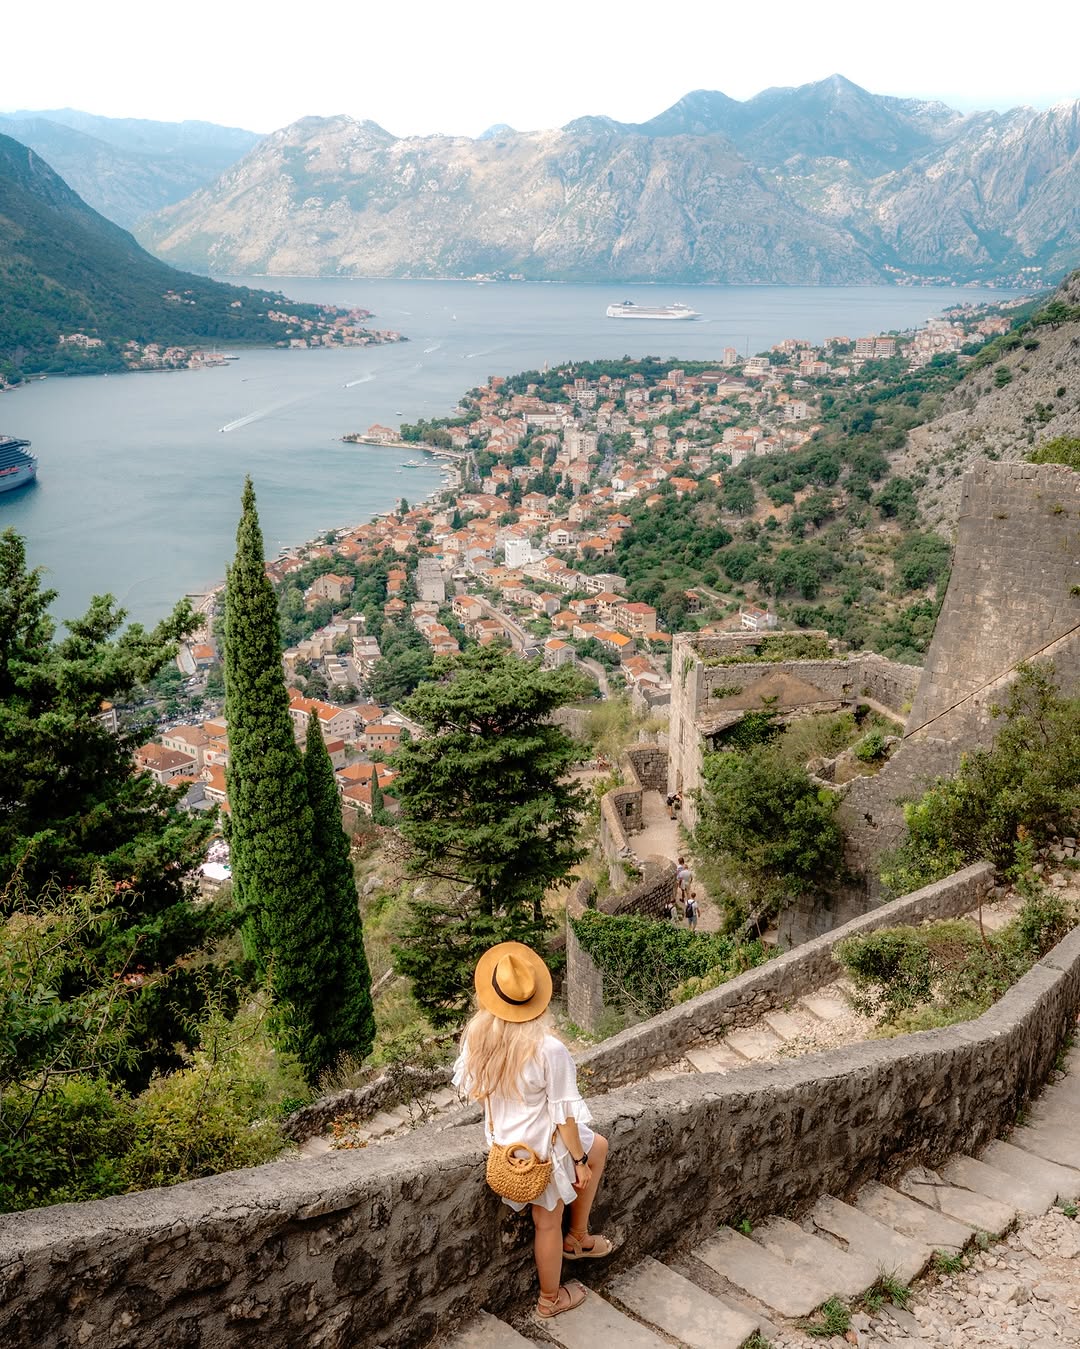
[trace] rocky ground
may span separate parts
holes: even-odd
[[[933,1276],[917,1286],[906,1311],[892,1306],[873,1315],[864,1312],[852,1314],[851,1327],[844,1335],[814,1338],[798,1330],[784,1330],[770,1337],[774,1349],[798,1349],[815,1344],[840,1349],[946,1349],[1053,1349],[1057,1346],[1080,1345],[1080,1224],[1058,1208],[1021,1224],[1002,1241],[965,1258],[965,1267],[956,1273]]]

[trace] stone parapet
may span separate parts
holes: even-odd
[[[454,1128],[429,1127],[375,1149],[270,1165],[151,1192],[0,1217],[0,1342],[8,1349],[187,1346],[197,1349],[350,1349],[359,1344],[395,1349],[425,1345],[484,1306],[501,1314],[534,1294],[531,1223],[504,1207],[485,1186],[482,1129],[470,1122]],[[614,1267],[702,1239],[722,1221],[781,1212],[799,1214],[823,1191],[843,1195],[899,1163],[939,1164],[951,1152],[970,1152],[1008,1127],[1020,1107],[1044,1082],[1080,1010],[1080,930],[1069,935],[983,1016],[969,1023],[748,1068],[736,1074],[684,1076],[611,1093],[593,1103],[597,1127],[611,1140],[611,1156],[597,1209],[597,1223],[621,1242]]]
[[[843,939],[891,926],[914,925],[928,919],[954,918],[971,910],[992,885],[994,872],[988,863],[980,863],[857,917],[694,998],[614,1036],[577,1057],[592,1091],[603,1091],[640,1078],[679,1057],[685,1049],[719,1038],[730,1029],[750,1025],[769,1010],[780,1010],[799,997],[832,982],[841,972],[832,951]]]

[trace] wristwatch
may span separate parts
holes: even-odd
[[[575,1167],[576,1166],[588,1165],[588,1154],[586,1151],[580,1159],[573,1159]]]

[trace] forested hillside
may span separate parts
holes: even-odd
[[[633,523],[615,550],[613,569],[627,577],[631,598],[656,605],[671,632],[700,624],[687,590],[698,586],[707,609],[753,601],[773,608],[785,621],[806,627],[821,627],[855,647],[872,649],[908,662],[919,663],[929,643],[949,567],[952,521],[931,529],[920,508],[919,497],[939,475],[932,461],[912,469],[907,445],[914,432],[934,422],[946,401],[970,396],[999,347],[990,342],[982,355],[936,357],[926,368],[910,372],[900,359],[865,364],[856,388],[821,395],[820,430],[796,452],[753,457],[724,473],[722,487],[706,481],[683,498],[661,486],[661,505],[627,507]],[[1030,317],[1018,318],[1019,336],[999,340],[1004,347],[1031,342]],[[942,474],[959,472],[951,461],[943,463]]]
[[[285,326],[270,319],[267,311],[286,303],[290,314],[323,323],[327,314],[316,306],[294,304],[277,295],[228,286],[181,272],[148,255],[129,234],[90,209],[32,150],[0,134],[0,378],[14,379],[37,372],[119,370],[125,368],[119,351],[127,340],[173,345],[282,342],[288,336]],[[76,333],[102,340],[101,347],[61,346],[59,337]]]

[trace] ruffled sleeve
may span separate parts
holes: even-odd
[[[470,1086],[467,1068],[467,1055],[463,1049],[455,1061],[451,1085],[465,1095],[470,1095]]]
[[[544,1069],[545,1090],[547,1095],[551,1122],[553,1126],[573,1120],[579,1123],[590,1123],[592,1116],[578,1089],[574,1061],[564,1045],[553,1037],[547,1037],[544,1041],[542,1054]]]

